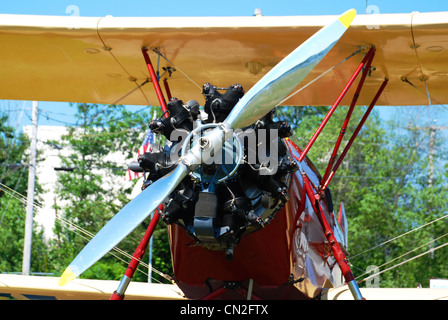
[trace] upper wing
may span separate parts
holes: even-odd
[[[206,81],[223,88],[238,82],[247,90],[292,50],[335,17],[329,16],[245,17],[166,17],[162,18],[84,17],[0,15],[0,98],[15,100],[62,101],[107,104],[158,105],[150,83],[136,90],[149,76],[140,48],[147,46],[155,68],[163,73],[163,67],[171,66],[176,69],[171,76],[165,72],[172,94],[185,101],[195,99],[202,103],[201,88]],[[448,103],[448,58],[447,51],[448,12],[435,13],[385,14],[358,15],[350,28],[330,53],[303,82],[301,87],[337,64],[361,47],[377,46],[376,55],[372,65],[375,69],[365,84],[357,104],[369,104],[384,77],[389,78],[389,82],[377,105],[428,105],[427,91],[433,99],[432,103]],[[331,105],[363,57],[360,52],[284,103],[286,105]],[[164,55],[160,58],[151,48],[156,48]]]

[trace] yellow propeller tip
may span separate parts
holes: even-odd
[[[58,284],[60,285],[58,286],[63,286],[68,283],[75,279],[76,277],[74,273],[73,273],[69,267],[67,267],[67,268],[64,272],[60,278]]]
[[[357,13],[355,9],[351,9],[347,11],[339,17],[339,21],[348,29],[353,20]]]

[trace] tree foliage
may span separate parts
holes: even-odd
[[[446,195],[447,178],[446,171],[438,170],[431,183],[428,182],[430,169],[428,132],[413,130],[417,125],[428,128],[428,124],[415,123],[422,118],[414,116],[407,120],[402,115],[408,113],[401,110],[399,121],[382,123],[377,112],[373,112],[366,122],[330,184],[336,209],[340,207],[338,202],[343,201],[349,222],[349,257],[356,277],[361,280],[367,277],[366,271],[369,266],[378,266],[381,271],[389,269],[380,274],[380,286],[385,287],[416,287],[419,283],[427,287],[431,278],[448,277],[443,261],[448,255],[448,249],[441,249],[431,254],[424,254],[428,250],[446,242],[444,236],[448,231],[447,223],[442,219],[426,228],[415,229],[448,214]],[[348,107],[339,107],[310,151],[309,156],[315,163],[321,173],[325,171],[332,150],[347,112]],[[296,125],[295,136],[299,146],[304,147],[329,109],[328,107],[311,107],[312,113],[300,108],[279,109],[279,116],[294,120]],[[365,107],[355,107],[344,141],[347,142],[363,114]],[[446,150],[440,147],[433,161],[446,158]],[[418,255],[422,255],[396,268],[391,267]],[[342,143],[339,156],[344,147]]]
[[[430,128],[431,123],[423,121],[420,112],[405,120],[402,115],[410,112],[401,110],[398,121],[383,123],[375,110],[366,122],[330,184],[336,211],[343,200],[349,223],[349,259],[356,278],[362,282],[369,266],[378,266],[380,270],[380,287],[414,287],[419,283],[427,287],[430,278],[448,278],[448,272],[445,266],[448,256],[448,249],[439,247],[447,242],[448,227],[445,217],[448,213],[447,192],[448,166],[443,162],[448,153],[439,135],[417,128]],[[67,128],[69,132],[63,139],[64,146],[73,150],[63,161],[63,166],[73,170],[59,173],[57,212],[60,218],[55,227],[55,238],[47,244],[36,230],[33,241],[32,271],[61,273],[86,244],[89,238],[83,230],[95,235],[129,200],[130,188],[124,189],[115,182],[123,180],[127,163],[116,162],[114,152],[125,153],[125,159],[133,159],[146,131],[150,116],[147,112],[131,113],[121,106],[78,104],[77,109],[77,126]],[[23,203],[9,196],[2,190],[0,194],[0,224],[2,228],[0,239],[0,270],[10,272],[21,270],[22,251],[24,230],[25,210]],[[22,194],[26,194],[26,167],[14,169],[7,164],[26,163],[26,153],[29,143],[25,136],[15,135],[15,131],[7,125],[7,118],[2,115],[0,125],[0,181]],[[277,107],[278,117],[289,122],[295,130],[293,139],[300,147],[304,147],[330,107]],[[347,112],[348,107],[338,107],[308,155],[320,172],[324,172]],[[88,278],[121,279],[129,259],[120,255],[124,262],[109,254],[96,263],[81,276]],[[171,275],[171,260],[165,223],[160,222],[154,235],[154,268]],[[129,254],[133,253],[149,223],[149,218],[118,246]],[[356,107],[339,152],[340,154],[366,109],[365,107]],[[147,281],[145,273],[136,273],[135,281]],[[143,260],[148,262],[148,252]],[[400,267],[392,268],[405,261]],[[433,176],[429,173],[435,168]]]

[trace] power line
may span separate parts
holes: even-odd
[[[406,256],[411,253],[428,245],[432,244],[437,241],[446,236],[448,236],[448,233],[445,233],[445,234],[424,244],[409,251],[391,260],[386,262],[378,267],[379,268],[383,267],[397,260]],[[357,277],[358,278],[359,278],[369,273],[367,272]],[[429,249],[428,252],[429,253],[435,249],[433,248],[431,249]],[[366,281],[369,277],[367,278],[362,280],[362,281]],[[388,270],[392,269],[392,267],[388,269]]]
[[[67,219],[58,214],[57,213],[56,219],[67,229],[88,241],[95,236],[94,234],[83,228],[79,226]],[[42,206],[43,205],[33,200],[31,204],[25,195],[23,195],[7,186],[0,182],[0,190],[4,190],[8,195],[27,205],[31,205],[36,209],[42,209]],[[117,247],[114,247],[112,250],[124,256],[129,259],[133,259],[132,255]],[[168,275],[167,275],[153,267],[151,267],[152,271],[158,274],[167,280],[172,282],[172,278]],[[129,264],[124,259],[119,257],[112,252],[110,252],[114,257],[127,264]],[[141,263],[142,267],[148,268],[150,266],[142,261]],[[146,275],[145,271],[138,269],[138,270]],[[153,278],[154,280],[158,281],[157,279]]]
[[[383,271],[375,273],[365,278],[361,281],[360,282],[366,281],[385,272],[389,271],[406,263],[421,257],[425,255],[433,252],[446,246],[448,246],[448,242],[445,243],[434,248],[432,248],[418,255],[404,261],[393,266],[383,270]]]
[[[448,217],[448,214],[447,214],[430,222],[415,228],[400,235],[388,240],[381,243],[362,252],[355,255],[351,256],[351,258],[354,258],[358,256],[362,255],[366,253],[382,246],[397,239],[416,231],[420,229],[438,221],[442,219],[444,219]]]

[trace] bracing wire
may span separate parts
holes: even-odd
[[[136,87],[136,89],[140,89],[139,90],[146,101],[148,105],[151,105],[149,100],[147,96],[142,89],[142,87],[138,85],[136,81],[134,81],[135,77],[130,74],[129,72],[113,53],[111,48],[106,44],[101,35],[99,26],[101,21],[103,17],[98,20],[97,25],[97,34],[99,38],[99,39],[103,44],[103,49],[107,51],[116,62],[128,76],[129,80],[133,80],[134,83]]]
[[[161,57],[167,61],[170,64],[177,70],[183,74],[186,78],[201,90],[202,90],[202,87],[197,83],[190,77],[173,63],[166,57],[156,48],[153,48],[153,51],[159,55],[159,57]]]
[[[431,105],[431,101],[435,102],[438,106],[439,105],[445,109],[448,110],[448,107],[444,104],[443,104],[433,97],[429,95],[429,93],[426,81],[425,82],[425,86],[426,92],[419,88],[413,83],[406,78],[402,78],[401,80],[406,83],[413,87],[415,89],[423,94],[428,96],[429,105]]]
[[[355,51],[345,58],[330,68],[325,71],[315,78],[289,95],[277,104],[277,106],[281,105],[281,104],[297,94],[312,84],[317,81],[328,73],[336,68],[340,65],[348,60],[352,57],[361,52],[362,48],[359,48],[359,49]]]

